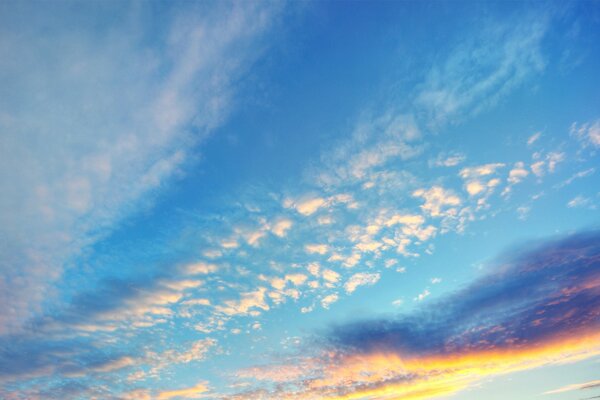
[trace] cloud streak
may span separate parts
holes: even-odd
[[[48,284],[58,279],[68,261],[140,206],[150,204],[155,193],[187,162],[192,161],[187,150],[198,145],[221,124],[233,108],[233,81],[243,74],[261,48],[260,39],[271,23],[277,8],[255,3],[206,10],[203,5],[192,6],[184,12],[165,9],[166,25],[160,31],[139,8],[117,5],[126,22],[115,20],[105,29],[95,30],[88,27],[97,24],[81,16],[96,15],[100,21],[108,9],[87,5],[78,11],[67,6],[54,8],[50,19],[44,7],[3,7],[0,47],[0,83],[5,91],[0,102],[0,191],[0,241],[2,248],[0,287],[0,334],[18,330],[23,322],[39,311],[48,294]]]

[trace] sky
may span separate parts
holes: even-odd
[[[68,399],[137,400],[149,399],[278,400],[507,399],[573,400],[600,398],[600,5],[599,1],[543,2],[327,2],[241,1],[45,2],[0,2],[0,399]]]

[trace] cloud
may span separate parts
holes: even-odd
[[[533,145],[536,141],[538,141],[542,134],[540,133],[542,132],[536,132],[529,137],[527,141],[527,145],[529,146]]]
[[[453,167],[458,165],[462,163],[466,160],[466,156],[463,154],[453,154],[447,155],[442,153],[438,155],[437,159],[429,163],[438,167]]]
[[[272,230],[272,231],[275,235],[280,237],[284,237],[289,229],[292,227],[293,223],[291,220],[287,219],[280,219],[273,225]]]
[[[328,309],[331,304],[336,302],[339,298],[337,294],[330,294],[332,295],[328,295],[321,300],[322,307],[326,309]]]
[[[586,207],[594,209],[595,205],[591,199],[583,196],[579,195],[570,200],[567,204],[568,207],[571,208]]]
[[[308,244],[304,246],[306,253],[313,254],[318,254],[322,255],[327,253],[329,250],[329,246],[325,244]]]
[[[423,292],[417,295],[414,300],[419,302],[422,301],[430,295],[432,293],[427,289],[426,288]]]
[[[210,338],[206,338],[192,342],[188,349],[180,351],[173,349],[169,349],[160,353],[150,352],[146,354],[144,361],[151,365],[153,373],[155,373],[174,364],[187,364],[196,361],[201,361],[205,359],[210,350],[217,345],[217,340]]]
[[[332,270],[328,269],[326,270],[324,270],[322,275],[325,280],[331,283],[336,283],[338,282],[340,278],[340,274]]]
[[[294,395],[307,398],[324,396],[335,399],[366,398],[421,398],[453,393],[465,389],[486,377],[558,363],[576,361],[600,354],[599,314],[600,302],[600,232],[593,231],[535,244],[524,245],[521,250],[512,250],[510,256],[498,259],[485,274],[460,291],[424,305],[412,314],[358,321],[335,326],[322,341],[323,353],[309,358],[315,367],[309,375],[302,373],[281,384],[279,390],[265,394],[264,398],[287,398],[286,387],[294,387]]]
[[[474,167],[470,167],[464,168],[458,173],[463,179],[478,178],[485,176],[490,175],[495,173],[497,169],[504,167],[504,163],[489,163],[491,164],[486,164]]]
[[[164,29],[157,30],[142,8],[131,5],[110,5],[123,19],[107,18],[104,7],[90,4],[75,9],[66,5],[53,7],[51,19],[45,6],[3,7],[0,76],[6,101],[0,101],[0,192],[0,236],[3,243],[0,286],[0,334],[17,330],[23,323],[41,310],[41,303],[49,300],[48,285],[57,280],[67,262],[108,232],[125,217],[150,204],[161,188],[193,158],[188,151],[198,145],[223,123],[234,107],[234,82],[243,75],[259,53],[262,38],[276,15],[278,7],[250,2],[232,7],[219,6],[209,10],[202,4],[164,10]]]
[[[428,189],[418,189],[413,192],[413,196],[423,198],[426,202],[420,206],[422,210],[426,212],[433,217],[439,217],[445,215],[451,215],[456,214],[457,210],[453,207],[459,206],[461,202],[460,198],[451,190],[438,186],[434,186]]]
[[[196,386],[181,389],[171,390],[162,391],[157,394],[157,399],[162,400],[166,400],[178,397],[191,398],[197,398],[201,395],[208,392],[209,389],[206,382],[201,382],[195,385]]]
[[[300,202],[296,207],[299,213],[306,215],[310,215],[314,213],[326,203],[324,199],[320,198],[315,198]]]
[[[571,125],[570,130],[570,134],[579,140],[584,147],[592,146],[590,147],[596,148],[600,147],[600,120],[596,120],[595,122],[589,122],[579,125],[575,122]]]
[[[586,383],[574,384],[569,385],[553,390],[542,393],[545,395],[562,393],[570,391],[590,389],[599,388],[600,386],[600,380],[593,380],[595,381],[584,382]]]
[[[516,23],[504,24],[492,23],[484,30],[455,48],[444,64],[434,66],[429,72],[425,82],[415,100],[415,104],[424,112],[427,124],[435,128],[464,116],[475,114],[496,103],[512,89],[522,84],[527,77],[543,72],[546,63],[541,52],[542,42],[548,28],[550,17],[532,14],[524,16]],[[497,46],[490,46],[489,43],[497,43]]]
[[[260,286],[257,290],[249,292],[241,293],[239,300],[228,300],[222,305],[215,307],[216,311],[220,312],[227,315],[249,315],[251,310],[255,310],[260,309],[266,311],[270,309],[269,305],[266,302],[265,296],[266,292],[266,288]]]
[[[189,264],[182,269],[187,273],[191,275],[204,275],[216,272],[218,268],[216,264],[207,263],[203,262],[196,262],[198,263]]]
[[[357,273],[352,275],[344,285],[345,291],[349,294],[353,293],[359,286],[369,285],[373,285],[379,281],[380,277],[380,273]]]
[[[541,177],[547,173],[551,173],[555,172],[556,167],[559,163],[563,162],[565,158],[565,154],[561,152],[549,152],[543,159],[532,163],[531,168],[532,171],[536,176]],[[535,154],[539,156],[539,152]]]
[[[511,170],[509,171],[508,182],[513,185],[518,183],[522,181],[524,178],[528,176],[529,172],[524,168],[525,166],[523,162],[517,162]]]
[[[590,169],[583,170],[576,173],[571,176],[571,177],[557,185],[556,186],[557,188],[561,188],[570,184],[577,179],[580,179],[591,175],[595,173],[595,168],[588,168]]]

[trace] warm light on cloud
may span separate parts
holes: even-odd
[[[188,398],[198,398],[205,393],[209,391],[209,389],[206,383],[203,382],[191,387],[181,389],[173,390],[162,391],[157,394],[157,399],[162,400],[166,400],[175,398],[179,397]]]
[[[400,2],[355,3],[349,8],[256,0],[251,2],[80,3],[6,3],[0,6],[0,272],[0,398],[10,400],[114,399],[323,400],[395,400],[461,397],[593,396],[600,387],[586,369],[600,358],[600,232],[592,229],[598,216],[600,120],[593,106],[600,82],[594,75],[600,49],[600,23],[591,5],[518,4],[511,8],[455,2],[451,9]],[[519,371],[523,378],[486,384],[499,376]]]
[[[597,231],[539,245],[533,250],[520,253],[462,291],[428,305],[413,316],[359,322],[335,326],[320,356],[310,357],[300,362],[318,366],[309,373],[292,365],[288,373],[282,372],[287,384],[297,389],[292,393],[282,388],[269,393],[265,398],[398,399],[432,398],[466,389],[483,378],[550,365],[570,363],[600,355],[600,334],[598,330],[598,319],[600,311],[600,275],[597,270],[599,242]],[[331,294],[322,300],[325,309],[338,297]],[[585,384],[546,392],[555,393],[580,388]],[[439,308],[447,308],[442,321]],[[420,295],[424,298],[428,294],[427,290]],[[287,366],[280,366],[280,370],[286,371]]]
[[[596,388],[600,388],[600,380],[595,380],[588,382],[568,385],[560,388],[548,391],[543,393],[545,395],[549,395],[562,393],[572,391],[590,389]]]

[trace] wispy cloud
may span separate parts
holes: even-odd
[[[53,8],[53,19],[45,19],[47,25],[26,23],[25,18],[40,19],[47,7],[17,7],[4,7],[2,30],[0,75],[5,95],[0,103],[0,187],[3,194],[0,203],[0,233],[3,243],[0,288],[0,301],[5,305],[0,312],[0,332],[13,331],[40,308],[40,303],[47,298],[47,285],[59,277],[66,261],[144,203],[192,157],[187,150],[201,142],[223,122],[234,107],[232,82],[244,73],[261,49],[260,40],[278,9],[267,4],[251,3],[205,10],[203,5],[190,5],[187,11],[164,12],[169,24],[158,35],[143,13],[135,7],[114,5],[127,22],[122,24],[116,20],[104,30],[84,29],[77,11],[65,5]]]
[[[542,394],[548,395],[553,394],[557,394],[572,391],[589,389],[600,388],[600,380],[593,380],[595,381],[584,382],[586,383],[573,384],[569,385],[556,389],[545,392]]]

